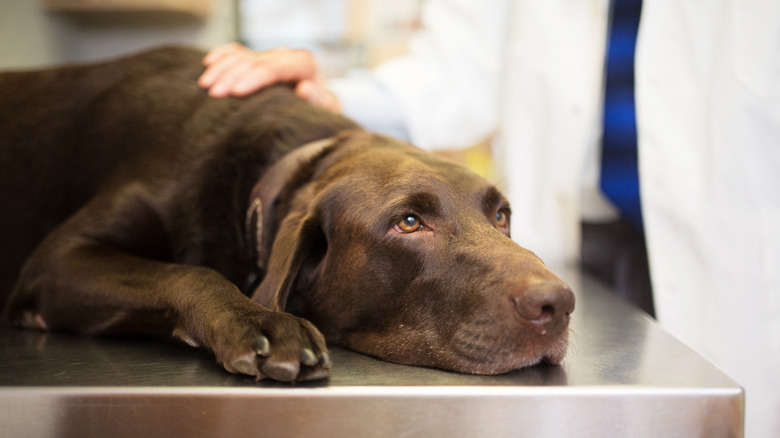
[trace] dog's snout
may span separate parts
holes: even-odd
[[[559,281],[546,281],[533,284],[520,291],[511,298],[516,311],[520,317],[540,327],[543,335],[548,330],[555,328],[564,328],[568,325],[569,315],[574,311],[575,298],[573,293],[569,287]]]

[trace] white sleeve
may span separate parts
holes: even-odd
[[[409,141],[410,139],[401,108],[394,95],[368,71],[363,69],[351,72],[347,77],[331,80],[328,85],[330,89],[339,99],[341,107],[343,113],[369,131],[383,134]]]
[[[428,149],[456,148],[469,146],[491,134],[496,129],[499,112],[499,92],[507,37],[510,0],[427,0],[422,7],[422,28],[411,40],[408,54],[385,62],[372,71],[332,82],[333,90],[342,102],[345,113],[367,128],[407,138],[419,146]]]

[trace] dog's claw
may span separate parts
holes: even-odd
[[[306,348],[301,351],[300,360],[301,363],[307,366],[314,366],[319,362],[318,359],[312,350],[308,348]]]
[[[266,357],[270,354],[270,343],[267,337],[261,336],[256,339],[255,344],[255,353],[261,356]]]
[[[323,368],[326,372],[331,368],[332,364],[332,362],[327,352],[322,352],[321,359],[320,361]]]

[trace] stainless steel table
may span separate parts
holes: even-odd
[[[208,436],[321,437],[479,436],[490,437],[740,437],[743,433],[744,392],[736,383],[662,330],[647,316],[611,295],[607,289],[592,280],[573,275],[566,277],[578,293],[570,354],[562,366],[537,366],[494,377],[465,375],[386,363],[346,350],[334,349],[332,375],[324,382],[292,385],[262,382],[225,373],[206,352],[174,342],[152,339],[101,339],[0,329],[0,437],[204,437]]]

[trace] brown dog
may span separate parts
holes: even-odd
[[[325,341],[394,362],[442,368],[467,373],[496,374],[544,361],[559,364],[567,349],[569,316],[574,306],[573,292],[534,255],[509,239],[509,206],[498,190],[480,177],[402,142],[362,131],[349,120],[307,105],[284,87],[273,87],[246,99],[210,99],[197,85],[203,53],[182,49],[163,49],[103,64],[0,75],[0,194],[4,212],[0,220],[3,245],[0,273],[5,319],[15,325],[46,330],[68,330],[86,334],[171,333],[194,345],[207,346],[228,371],[287,381],[323,378],[330,368]]]

